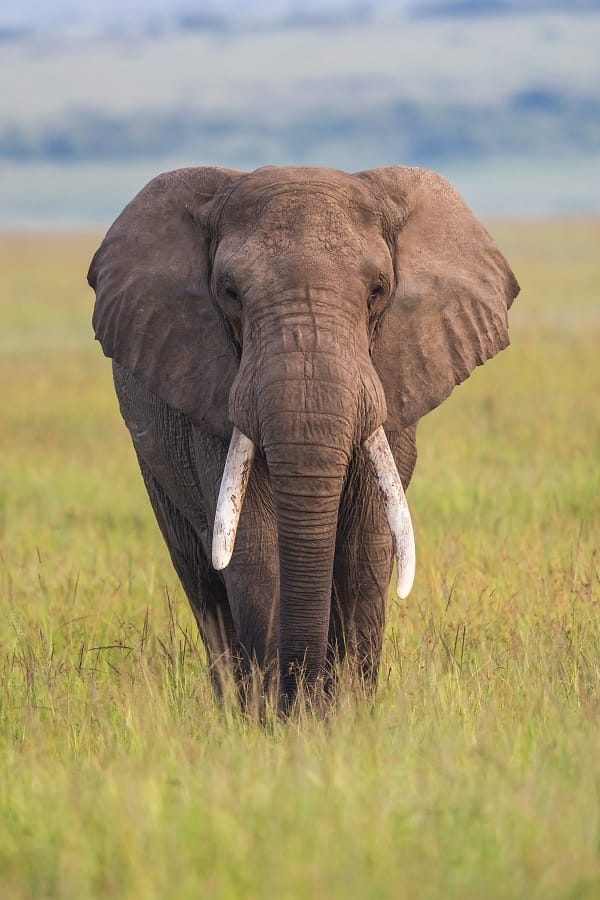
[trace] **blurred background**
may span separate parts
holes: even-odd
[[[0,10],[0,229],[66,228],[108,224],[137,190],[154,174],[181,165],[215,164],[247,170],[265,164],[319,164],[352,170],[389,164],[413,164],[438,170],[452,181],[481,216],[513,218],[600,214],[600,0],[252,0],[4,0]]]

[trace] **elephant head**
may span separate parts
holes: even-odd
[[[362,445],[373,459],[400,560],[400,593],[410,590],[414,561],[410,523],[399,478],[383,431],[401,432],[442,401],[470,372],[508,344],[507,311],[519,287],[490,236],[447,182],[427,170],[396,167],[349,174],[326,169],[269,167],[247,174],[216,168],[183,169],[157,177],[123,210],[94,257],[88,278],[97,295],[93,324],[105,354],[133,372],[147,387],[199,426],[231,440],[214,530],[213,561],[216,569],[227,565],[235,537],[236,520],[255,449],[264,455],[273,490],[278,525],[280,564],[280,668],[285,692],[300,665],[310,681],[321,671],[325,655],[339,502],[352,455]]]

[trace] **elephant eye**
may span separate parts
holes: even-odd
[[[239,296],[237,291],[233,287],[228,286],[224,290],[225,295],[231,299],[239,302]]]
[[[369,309],[372,309],[376,301],[382,294],[384,289],[382,284],[379,283],[373,287],[367,301]]]

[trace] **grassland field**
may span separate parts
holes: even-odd
[[[475,374],[420,425],[418,467],[409,495],[417,539],[418,569],[414,591],[405,602],[391,596],[380,687],[374,710],[343,690],[334,716],[261,726],[228,703],[216,706],[191,615],[152,517],[111,386],[110,367],[91,337],[92,298],[84,277],[98,234],[0,236],[0,898],[394,898],[595,900],[600,889],[600,220],[490,223],[523,286],[512,313],[512,347]]]

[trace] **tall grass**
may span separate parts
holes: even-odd
[[[91,340],[91,297],[83,278],[96,237],[2,236],[1,248],[0,410],[0,897],[234,897],[597,898],[600,894],[600,567],[598,554],[600,466],[600,222],[561,222],[495,226],[494,231],[523,284],[512,317],[513,347],[475,375],[420,426],[418,469],[409,496],[416,529],[419,575],[408,600],[391,599],[379,694],[373,710],[343,689],[335,715],[261,727],[230,704],[215,705],[193,621],[151,515],[111,388],[109,366]]]

